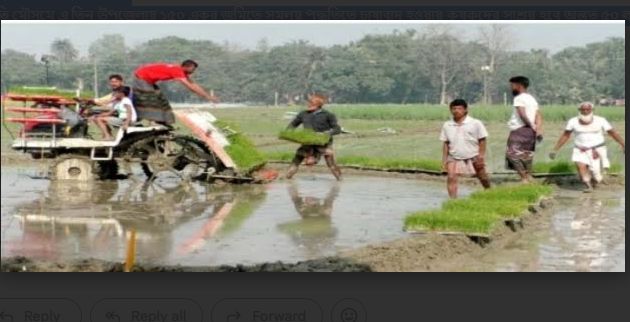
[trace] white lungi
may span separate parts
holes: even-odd
[[[585,151],[583,151],[578,148],[573,149],[572,161],[574,162],[581,163],[587,165],[594,178],[597,182],[601,182],[603,179],[602,169],[610,169],[610,162],[607,155],[607,149],[604,145],[595,149],[599,155],[596,160],[593,156],[593,149],[589,149]]]

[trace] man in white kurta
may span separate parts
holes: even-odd
[[[575,134],[574,145],[572,156],[572,161],[575,162],[581,179],[585,186],[585,192],[592,192],[593,188],[592,181],[599,184],[603,179],[603,170],[610,167],[606,145],[605,134],[607,133],[616,141],[617,141],[625,152],[625,146],[623,138],[616,132],[608,121],[604,118],[593,114],[593,104],[589,102],[585,102],[580,105],[579,110],[579,115],[569,120],[563,134],[558,141],[553,151],[550,155],[550,158],[555,159],[556,153],[568,140],[573,132]]]

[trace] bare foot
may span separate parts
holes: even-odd
[[[583,189],[583,193],[592,193],[594,191],[593,186],[589,183],[585,183],[585,188]]]

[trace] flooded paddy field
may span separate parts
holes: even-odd
[[[32,260],[59,262],[90,258],[115,262],[124,262],[130,236],[135,233],[137,262],[154,265],[212,266],[220,265],[253,264],[278,261],[293,262],[335,255],[340,251],[405,237],[402,227],[403,217],[411,211],[438,207],[447,197],[441,182],[349,175],[339,184],[326,174],[304,173],[292,181],[279,181],[265,185],[226,186],[220,187],[199,184],[175,185],[147,184],[130,180],[118,180],[88,183],[54,182],[37,177],[37,169],[2,167],[2,257],[26,257]]]
[[[599,271],[625,272],[625,189],[621,187],[604,187],[593,194],[584,194],[580,191],[569,189],[560,190],[556,198],[553,216],[547,220],[539,222],[536,228],[505,245],[504,249],[496,252],[488,252],[477,261],[467,264],[468,270],[525,271],[576,271],[580,272]]]
[[[264,185],[218,186],[195,184],[144,183],[131,180],[118,180],[90,183],[54,182],[38,177],[37,168],[2,167],[2,184],[1,251],[3,259],[27,258],[28,263],[65,263],[88,260],[93,270],[119,270],[109,264],[124,262],[131,240],[135,241],[138,264],[159,270],[163,267],[185,267],[213,271],[221,265],[250,266],[238,270],[361,270],[390,271],[625,271],[625,187],[620,184],[604,186],[592,194],[584,194],[574,186],[564,184],[557,187],[552,206],[537,214],[525,217],[524,228],[516,232],[501,230],[496,239],[484,248],[463,236],[409,235],[402,230],[403,218],[411,211],[438,208],[447,197],[442,180],[425,180],[397,175],[379,176],[353,171],[339,184],[328,174],[304,171],[292,181],[282,180]],[[462,195],[470,194],[477,186],[463,186]]]

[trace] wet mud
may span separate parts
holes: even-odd
[[[397,272],[404,271],[453,271],[548,272],[576,271],[589,272],[625,272],[625,188],[620,185],[602,187],[593,194],[583,194],[577,185],[560,185],[554,197],[524,216],[516,231],[506,225],[497,227],[492,233],[490,242],[481,244],[465,236],[454,236],[427,234],[364,247],[342,254],[344,256],[368,265],[375,271]]]
[[[279,262],[254,265],[239,265],[233,266],[225,265],[213,267],[197,266],[199,267],[142,265],[138,265],[134,266],[131,272],[239,272],[372,272],[371,268],[367,265],[357,263],[352,260],[334,257],[304,261],[296,263],[285,263]],[[86,260],[78,260],[67,263],[53,263],[38,261],[34,261],[21,257],[16,258],[4,259],[0,264],[0,272],[109,272],[113,273],[120,272],[126,272],[124,264],[115,262],[108,262],[94,259]]]

